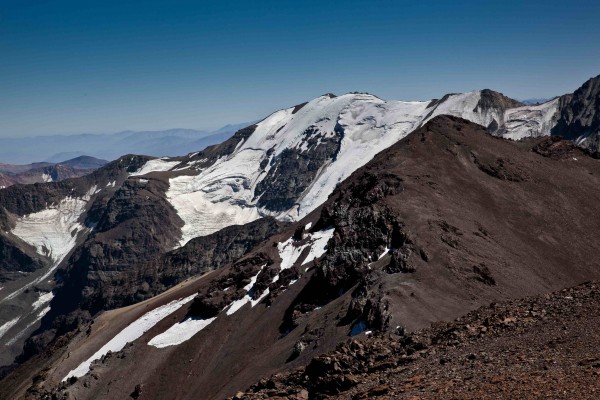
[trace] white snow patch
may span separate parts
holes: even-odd
[[[113,182],[109,182],[106,186],[107,187],[115,187],[116,183],[116,181],[111,181]]]
[[[198,176],[180,176],[170,179],[170,188],[166,193],[167,198],[176,210],[179,216],[185,223],[182,229],[182,239],[178,245],[182,246],[195,237],[208,235],[228,226],[244,224],[261,218],[255,206],[243,207],[232,204],[223,198],[219,193],[225,190],[221,185],[231,188],[227,183],[216,181],[214,187],[211,183],[207,184],[203,181],[199,181]]]
[[[54,295],[52,292],[50,292],[44,293],[40,292],[39,297],[32,305],[33,311],[37,310],[44,305],[48,303],[53,299]]]
[[[280,267],[283,270],[290,268],[296,263],[299,257],[306,248],[310,247],[309,253],[303,261],[301,267],[324,255],[328,249],[326,247],[328,242],[333,236],[335,228],[331,228],[329,229],[320,231],[309,234],[304,245],[296,246],[295,247],[293,237],[292,237],[285,241],[278,244],[279,254],[282,260]],[[272,282],[275,282],[279,280],[279,273],[273,278]],[[293,284],[298,280],[292,280],[288,286]]]
[[[481,98],[481,91],[478,90],[469,92],[449,95],[445,101],[436,105],[433,111],[429,117],[422,121],[422,125],[426,123],[435,117],[441,115],[449,115],[463,118],[486,127],[494,120],[498,122],[502,121],[502,115],[494,109],[490,109],[483,112],[478,109],[478,104]]]
[[[284,242],[279,243],[277,247],[282,260],[281,265],[281,271],[292,267],[305,249],[310,246],[309,253],[303,262],[304,265],[323,255],[326,251],[326,246],[329,239],[333,236],[334,228],[321,231],[308,235],[305,244],[296,246],[293,237],[290,238]]]
[[[389,251],[390,249],[386,247],[384,251],[380,256],[379,254],[378,260],[379,260],[385,256]]]
[[[329,229],[315,232],[311,235],[310,240],[311,248],[309,253],[304,260],[302,265],[305,265],[324,255],[327,250],[326,247],[329,241],[333,236],[335,228],[331,228]]]
[[[109,351],[114,352],[122,350],[127,343],[134,341],[140,337],[159,322],[191,301],[197,295],[194,294],[185,298],[173,301],[148,312],[125,328],[89,358],[67,374],[62,381],[67,380],[70,376],[81,377],[88,373],[92,362],[99,359]]]
[[[295,263],[303,251],[309,244],[307,243],[303,245],[296,246],[293,237],[291,237],[284,242],[278,243],[278,249],[279,255],[282,260],[280,265],[281,271],[292,267]]]
[[[39,312],[37,316],[37,320],[41,319],[43,317],[50,311],[51,307],[49,306],[47,306]]]
[[[157,335],[148,342],[148,345],[160,348],[171,346],[178,345],[192,338],[196,334],[209,325],[217,318],[215,317],[207,319],[187,318],[185,321],[177,323],[161,334]]]
[[[53,182],[53,180],[51,176],[45,173],[44,174],[43,172],[42,177],[43,182]]]
[[[131,176],[139,176],[147,174],[151,172],[156,172],[169,171],[181,162],[177,161],[167,161],[164,159],[158,158],[160,159],[154,159],[147,162],[139,169],[131,174]]]
[[[310,228],[312,227],[312,222],[308,222],[305,226],[305,230],[307,231],[311,229]]]

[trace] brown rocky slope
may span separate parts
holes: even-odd
[[[342,344],[333,352],[314,358],[308,366],[292,373],[275,375],[252,386],[247,393],[239,392],[233,399],[351,399],[427,399],[448,398],[455,399],[542,398],[565,399],[596,399],[600,394],[600,353],[596,345],[600,342],[600,283],[596,281],[541,296],[498,303],[483,307],[449,323],[436,323],[432,327],[412,333],[380,334],[350,340]]]

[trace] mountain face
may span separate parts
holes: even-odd
[[[78,398],[125,397],[136,391],[149,398],[195,398],[199,392],[206,398],[229,397],[271,374],[307,365],[316,355],[332,351],[350,336],[367,341],[365,332],[414,331],[439,320],[449,320],[490,302],[544,293],[600,277],[600,271],[593,261],[600,245],[588,235],[600,221],[594,210],[600,199],[598,161],[567,142],[545,138],[516,143],[489,136],[482,127],[454,117],[439,116],[384,151],[339,185],[325,203],[301,220],[262,241],[242,257],[206,274],[181,283],[161,295],[124,309],[103,313],[68,335],[69,348],[56,341],[4,380],[6,391],[21,382],[35,382],[28,391],[31,398],[69,393]],[[327,376],[324,386],[307,386],[309,396],[326,386],[342,391],[357,384],[346,376]],[[328,368],[326,361],[313,362],[313,368]]]
[[[163,371],[171,356],[181,363],[191,350],[205,358],[194,361],[194,371],[212,370],[199,377],[195,389],[219,398],[250,385],[264,375],[308,362],[311,355],[332,349],[340,341],[368,330],[388,331],[398,324],[410,330],[456,316],[493,300],[539,293],[596,277],[596,268],[588,262],[597,245],[584,239],[598,221],[589,216],[597,203],[596,162],[572,143],[557,138],[540,138],[554,133],[563,115],[577,109],[568,95],[540,105],[526,106],[489,89],[423,102],[385,101],[369,94],[325,95],[303,104],[275,112],[260,122],[242,129],[223,142],[187,156],[167,158],[124,156],[84,177],[43,184],[13,186],[0,191],[0,279],[0,343],[6,350],[0,358],[5,366],[24,349],[11,382],[29,382],[39,371],[31,363],[58,366],[51,375],[40,376],[33,397],[53,390],[71,372],[84,378],[95,359],[94,352],[119,351],[130,341],[141,345],[125,353],[132,362],[146,361],[155,368],[137,372],[135,378],[166,396],[167,388],[151,382],[150,370]],[[215,348],[256,362],[259,367],[251,370],[224,362]],[[107,372],[93,392],[75,386],[77,397],[98,396],[117,376]],[[66,364],[59,360],[68,342],[82,347]],[[178,381],[181,370],[175,368],[167,381]],[[519,144],[500,139],[538,138]],[[134,342],[143,335],[157,346]],[[587,131],[570,138],[580,144]],[[585,200],[576,195],[582,190],[591,193]],[[579,242],[567,249],[567,239]]]
[[[600,76],[589,80],[581,87],[572,94],[563,96],[559,100],[559,104],[560,116],[556,124],[552,129],[552,134],[561,136],[574,141],[579,145],[595,152],[600,151]]]
[[[82,156],[56,164],[43,162],[24,165],[20,165],[0,164],[0,190],[17,183],[26,184],[61,181],[65,179],[79,177],[88,174],[96,169],[106,165],[108,161],[97,159],[92,157]]]

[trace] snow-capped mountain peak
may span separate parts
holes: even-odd
[[[202,153],[194,155],[184,166],[191,169],[198,167],[200,171],[171,178],[167,196],[184,222],[181,242],[182,246],[193,237],[210,234],[229,225],[246,223],[268,214],[284,220],[296,220],[304,217],[325,201],[336,185],[345,179],[355,170],[366,164],[374,155],[393,144],[438,115],[445,114],[461,117],[494,130],[504,125],[505,115],[511,107],[522,106],[517,102],[489,89],[445,96],[441,100],[427,101],[385,101],[371,94],[351,93],[339,96],[327,95],[320,96],[304,104],[275,112],[253,126],[250,136],[239,139],[231,153],[223,155],[207,165]]]

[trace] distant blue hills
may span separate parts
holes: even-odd
[[[0,138],[0,163],[13,164],[26,164],[43,161],[53,163],[58,163],[84,155],[106,160],[113,160],[125,154],[140,154],[152,156],[178,156],[201,150],[208,146],[222,142],[230,137],[238,130],[252,123],[243,123],[224,126],[216,131],[204,131],[189,129],[174,129],[158,131],[126,131],[113,134],[91,134],[59,135],[17,138]]]

